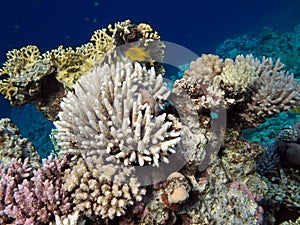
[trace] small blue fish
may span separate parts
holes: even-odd
[[[212,119],[218,119],[219,117],[219,115],[215,112],[211,112],[210,115]]]

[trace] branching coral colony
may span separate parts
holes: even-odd
[[[294,128],[279,135],[280,146],[274,147],[270,157],[266,156],[268,151],[257,143],[250,143],[240,138],[242,129],[258,126],[265,118],[300,105],[300,88],[293,75],[283,70],[284,65],[278,59],[275,63],[270,58],[257,59],[250,55],[240,55],[233,59],[222,59],[215,55],[203,55],[191,63],[181,79],[175,81],[172,90],[168,89],[163,77],[164,73],[163,62],[165,47],[158,34],[150,25],[143,23],[137,25],[127,20],[94,32],[90,42],[75,49],[60,47],[42,54],[36,46],[28,46],[8,52],[6,61],[0,71],[0,91],[13,106],[33,103],[56,127],[54,134],[58,154],[40,163],[38,156],[30,142],[20,136],[19,132],[9,119],[1,119],[0,124],[0,179],[0,223],[5,224],[183,224],[252,224],[275,223],[275,215],[282,205],[291,214],[298,214],[300,209],[298,162],[300,152],[298,147],[299,131]],[[227,110],[226,130],[218,131],[212,129],[212,109],[220,106]],[[262,171],[264,165],[271,164],[273,159],[277,162],[275,172]],[[220,150],[209,148],[209,143],[213,146],[215,142],[222,143]],[[286,185],[285,193],[274,194],[281,185]],[[255,160],[264,152],[264,157],[260,158],[258,174]],[[172,168],[180,161],[186,162],[179,168]],[[285,134],[293,136],[293,140],[285,138]],[[277,203],[278,208],[269,209]],[[279,195],[285,202],[279,202]],[[220,134],[225,132],[224,140]]]

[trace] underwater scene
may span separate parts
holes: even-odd
[[[181,2],[128,0],[124,1],[91,0],[83,1],[11,0],[2,3],[0,46],[0,224],[23,225],[283,225],[300,225],[300,0],[193,1],[189,0]]]

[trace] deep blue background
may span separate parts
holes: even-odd
[[[145,22],[151,24],[154,29],[158,31],[164,41],[170,41],[184,46],[198,54],[205,53],[214,53],[217,45],[229,38],[233,38],[244,34],[257,35],[265,25],[270,25],[276,29],[287,30],[300,22],[300,1],[296,0],[214,0],[161,1],[125,0],[121,1],[103,0],[94,1],[89,0],[8,0],[2,1],[0,17],[1,22],[0,39],[0,64],[6,60],[6,52],[14,48],[20,48],[29,44],[33,44],[39,46],[42,52],[56,47],[61,44],[65,46],[78,46],[88,41],[94,30],[105,27],[109,24],[127,19],[131,19],[133,23]],[[0,96],[0,118],[8,115],[8,103]]]

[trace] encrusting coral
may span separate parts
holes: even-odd
[[[118,62],[97,67],[88,74],[82,77],[74,86],[75,93],[69,92],[62,102],[61,106],[62,110],[59,114],[60,120],[54,123],[58,130],[56,137],[60,145],[63,149],[65,153],[80,153],[84,155],[96,155],[108,161],[117,162],[121,162],[125,165],[152,165],[159,166],[159,161],[168,162],[167,156],[175,152],[175,146],[180,140],[180,133],[172,129],[172,122],[168,120],[168,115],[164,113],[158,115],[154,114],[156,110],[156,104],[161,105],[166,100],[170,93],[162,79],[162,75],[156,75],[154,68],[147,70],[137,63],[133,64],[129,62],[125,64],[121,62]],[[152,98],[146,100],[150,94]]]
[[[272,224],[277,223],[286,219],[288,215],[293,215],[291,218],[300,213],[300,204],[299,161],[300,152],[299,137],[299,127],[300,123],[296,122],[292,127],[286,128],[276,132],[277,133],[274,141],[267,145],[267,149],[257,161],[257,170],[268,187],[268,191],[264,195],[264,201],[261,203],[264,208],[264,222],[267,224]]]

